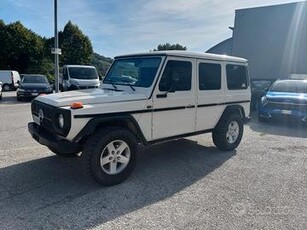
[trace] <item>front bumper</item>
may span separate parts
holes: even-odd
[[[264,118],[267,119],[275,118],[280,119],[287,119],[296,120],[300,120],[303,122],[307,123],[307,112],[300,111],[296,110],[276,109],[268,109],[264,107],[261,107],[259,111],[259,116]]]
[[[35,123],[34,122],[30,122],[29,124],[28,122],[28,130],[30,133],[33,139],[34,139],[39,143],[48,147],[54,148],[57,149],[63,153],[66,154],[72,153],[79,152],[82,150],[82,146],[75,142],[72,142],[62,139],[58,136],[41,127]]]
[[[34,98],[40,95],[41,94],[50,94],[53,92],[47,91],[32,92],[30,91],[22,91],[24,92],[17,91],[17,97],[20,98]]]

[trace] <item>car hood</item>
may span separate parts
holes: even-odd
[[[71,81],[71,84],[79,85],[84,86],[89,86],[99,84],[99,79],[79,79],[71,78],[70,83]]]
[[[19,87],[19,88],[26,89],[44,89],[50,86],[49,84],[41,83],[21,83]]]
[[[140,100],[145,100],[147,95],[134,92],[118,91],[98,88],[96,89],[78,90],[58,93],[47,95],[37,97],[36,100],[58,107],[62,107],[69,106],[74,102],[81,102],[84,104],[97,104],[104,103],[129,101]]]
[[[268,91],[270,92],[267,92],[266,96],[268,100],[273,102],[288,103],[303,104],[307,104],[307,94],[301,93],[294,93],[278,92],[274,92]]]

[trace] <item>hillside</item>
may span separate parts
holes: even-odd
[[[113,60],[113,59],[106,57],[103,56],[96,53],[93,53],[93,54],[91,58],[91,65],[95,66],[96,67],[98,72],[101,77],[105,76],[105,75]]]

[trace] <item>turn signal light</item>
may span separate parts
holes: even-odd
[[[81,102],[74,102],[70,105],[71,109],[78,109],[83,108],[83,103]]]

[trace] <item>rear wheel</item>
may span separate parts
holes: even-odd
[[[52,147],[48,147],[49,151],[50,150],[55,154],[62,157],[78,157],[78,154],[79,152],[66,153],[62,151],[57,148]]]
[[[93,134],[87,141],[83,149],[82,157],[84,157],[84,161],[87,172],[91,174],[97,182],[103,185],[108,186],[118,184],[125,180],[132,172],[135,165],[136,160],[137,142],[135,136],[128,130],[123,128],[117,127],[108,127]]]
[[[243,130],[244,128],[242,119],[240,115],[236,113],[231,113],[223,116],[214,130],[212,134],[212,138],[214,143],[218,148],[222,150],[231,151],[235,149],[239,144],[242,138],[243,134]]]

